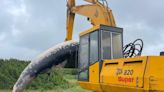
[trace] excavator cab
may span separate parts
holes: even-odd
[[[123,30],[122,28],[106,26],[107,25],[101,25],[92,28],[86,31],[80,33],[80,43],[78,65],[79,70],[78,79],[80,81],[93,82],[98,82],[99,80],[100,73],[102,65],[103,60],[108,59],[113,59],[122,58],[123,56]]]

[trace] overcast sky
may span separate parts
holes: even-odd
[[[58,43],[63,42],[65,38],[66,14],[66,0],[0,0],[0,58],[14,58],[30,60],[37,56],[40,53]],[[113,10],[116,22],[118,27],[124,28],[124,42],[125,44],[135,40],[135,39],[140,38],[144,40],[144,46],[143,55],[159,55],[160,51],[164,51],[164,17],[163,19],[164,13],[164,0],[108,0],[109,7]],[[76,17],[74,32],[74,39],[78,41],[78,34],[79,32],[89,28],[90,24],[87,22],[85,17],[77,16]],[[78,0],[77,4],[84,3],[82,0]]]

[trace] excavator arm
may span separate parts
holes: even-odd
[[[112,10],[108,8],[108,7],[101,3],[97,0],[83,0],[90,3],[90,4],[76,6],[75,4],[75,0],[68,0],[67,3],[67,30],[65,42],[66,41],[72,40],[73,30],[74,22],[75,14],[80,14],[78,15],[86,16],[90,21],[93,26],[96,26],[102,24],[115,27],[116,26],[114,18],[112,12]]]
[[[75,13],[71,12],[71,8],[74,7],[75,7],[75,0],[69,0],[67,3],[67,20],[66,24],[67,22],[66,26],[67,32],[65,41],[73,40],[72,39],[73,29],[74,23]]]

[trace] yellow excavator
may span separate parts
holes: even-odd
[[[93,27],[87,30],[80,33],[79,36],[80,42],[78,58],[78,67],[79,71],[78,76],[78,82],[81,87],[85,89],[91,90],[97,92],[164,92],[164,56],[140,56],[142,51],[143,43],[141,39],[139,39],[123,47],[123,29],[115,26],[116,24],[111,9],[109,8],[106,0],[98,1],[100,0],[83,0],[90,4],[80,5],[76,6],[75,0],[67,0],[67,32],[65,41],[69,41],[72,40],[74,22],[75,14],[79,14],[87,17],[87,19],[92,23]],[[136,43],[139,40],[141,44]],[[138,45],[139,49],[136,49]],[[128,51],[127,48],[131,48]]]
[[[98,1],[100,0],[85,0],[89,4],[80,5],[76,6],[75,0],[67,0],[67,32],[65,42],[59,44],[47,50],[41,54],[28,65],[23,71],[17,81],[13,87],[13,92],[23,92],[27,85],[40,74],[45,73],[57,65],[62,64],[64,68],[64,66],[68,64],[76,64],[76,59],[71,58],[71,56],[75,57],[78,50],[78,82],[81,87],[85,89],[91,90],[95,92],[164,92],[164,52],[161,52],[160,56],[141,56],[143,45],[143,41],[140,39],[138,39],[133,42],[128,44],[123,47],[123,29],[115,26],[116,24],[112,12],[109,8],[106,0]],[[88,21],[90,21],[93,27],[85,31],[82,31],[79,35],[79,43],[72,41],[75,14],[79,14],[87,17]]]

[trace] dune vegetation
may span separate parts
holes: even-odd
[[[25,92],[89,92],[79,87],[77,83],[77,70],[73,69],[69,69],[56,68],[52,70],[45,74],[41,74],[27,87]],[[31,61],[26,61],[14,59],[0,59],[0,92],[11,92],[13,86],[16,81],[23,70],[30,62]]]

